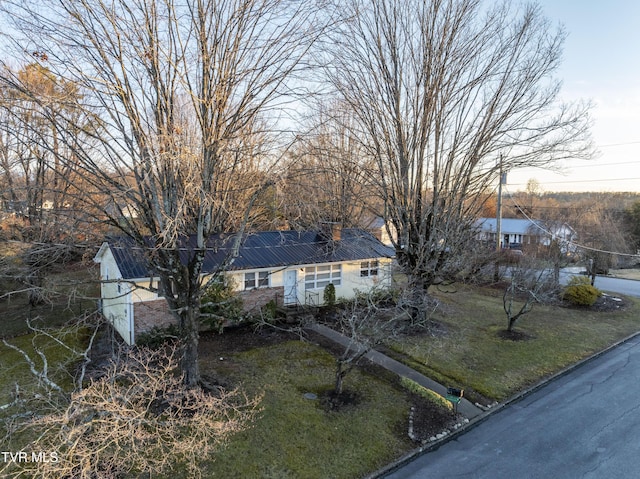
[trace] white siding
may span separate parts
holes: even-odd
[[[335,286],[336,294],[336,299],[350,299],[354,298],[357,291],[362,292],[366,292],[375,287],[387,288],[391,286],[391,260],[386,258],[372,258],[379,262],[378,275],[363,277],[361,275],[361,263],[365,261],[339,263],[341,266],[340,284]],[[306,266],[319,266],[317,265],[304,265],[300,267],[298,277],[298,299],[301,304],[319,305],[323,304],[324,287],[307,289],[305,286],[305,270]]]
[[[305,272],[306,267],[331,266],[340,265],[340,284],[336,285],[336,298],[352,299],[357,291],[365,292],[374,287],[391,287],[391,258],[373,258],[369,260],[332,263],[299,265],[286,267],[229,272],[227,274],[233,281],[235,291],[244,291],[244,272],[269,271],[269,288],[284,287],[285,270],[296,270],[297,274],[296,292],[299,304],[308,304],[321,305],[323,301],[324,286],[306,289]],[[134,343],[134,331],[133,304],[157,300],[158,294],[149,290],[149,279],[132,280],[124,281],[111,251],[105,243],[93,260],[100,264],[102,309],[104,315],[129,345]],[[379,261],[377,275],[368,274],[364,277],[361,273],[361,263],[367,261]],[[157,278],[151,286],[157,287]],[[323,275],[322,280],[326,279]]]
[[[150,284],[149,280],[146,280],[135,283],[132,287],[132,294],[133,302],[155,301],[159,298],[156,292],[149,291]],[[154,280],[151,286],[156,289],[158,285],[158,280]]]
[[[378,275],[361,277],[361,263],[366,261],[343,263],[342,284],[336,288],[336,298],[341,298],[350,299],[355,297],[356,291],[363,292],[367,292],[375,287],[387,288],[391,286],[391,260],[384,258],[374,258],[370,260],[379,262]]]
[[[296,288],[299,305],[322,305],[323,299],[324,287],[314,288],[309,289],[305,287],[305,268],[312,267],[341,264],[340,284],[336,286],[336,298],[352,299],[356,291],[365,292],[375,286],[386,287],[391,287],[391,259],[385,258],[374,258],[369,260],[334,263],[311,264],[299,265],[271,270],[269,287],[284,287],[284,270],[297,270],[297,284]],[[244,291],[244,272],[251,272],[268,271],[264,269],[254,269],[256,270],[236,271],[227,273],[233,280],[236,291]],[[361,277],[361,264],[365,261],[379,261],[378,276]]]
[[[129,283],[121,281],[122,277],[114,258],[111,250],[107,248],[96,259],[100,264],[101,295],[102,303],[102,312],[105,317],[128,344],[131,344],[133,339],[132,322],[132,308],[131,287]]]

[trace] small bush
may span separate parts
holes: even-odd
[[[357,301],[361,301],[366,303],[371,302],[378,305],[386,304],[389,305],[396,305],[403,291],[399,289],[390,289],[382,287],[378,287],[365,292],[354,289],[355,297]]]
[[[244,320],[243,300],[235,293],[232,279],[223,276],[209,286],[203,295],[201,301],[201,321],[213,329],[221,333],[224,327],[229,325],[238,324]]]
[[[277,314],[277,306],[276,302],[272,299],[265,304],[262,309],[263,317],[268,321],[272,321],[276,318]]]
[[[166,343],[170,341],[177,340],[179,337],[179,329],[177,325],[171,325],[165,328],[155,327],[148,331],[137,335],[135,342],[138,347],[146,347],[155,350],[160,348]]]
[[[586,277],[581,277],[574,276],[570,280],[564,291],[563,298],[575,305],[589,307],[593,305],[601,294],[599,290],[590,284],[590,280]]]
[[[452,404],[443,397],[427,388],[412,380],[405,377],[402,377],[400,381],[401,385],[406,389],[411,392],[428,400],[440,406],[449,410],[452,410],[453,408]]]
[[[330,283],[324,288],[323,297],[323,301],[326,306],[331,306],[335,305],[336,301],[336,293],[335,286],[331,283]]]

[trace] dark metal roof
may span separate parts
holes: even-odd
[[[229,270],[241,270],[280,267],[295,265],[353,261],[384,257],[390,258],[395,256],[394,250],[384,245],[369,233],[359,229],[342,229],[340,241],[327,241],[318,231],[274,231],[250,233],[244,237],[237,256],[227,268]],[[145,253],[153,249],[150,241],[148,249],[135,244],[130,238],[112,238],[107,240],[124,280],[154,276],[152,268]],[[211,238],[208,243],[202,272],[209,273],[217,271],[223,263],[231,258],[234,242],[237,236],[233,234],[221,234]],[[185,264],[193,255],[195,244],[195,237],[184,238],[181,247],[181,258]]]

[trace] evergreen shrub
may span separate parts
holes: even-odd
[[[564,288],[563,298],[575,305],[589,307],[593,305],[601,294],[600,290],[591,285],[589,278],[583,277],[573,276],[570,280],[568,285]]]

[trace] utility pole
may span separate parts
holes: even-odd
[[[499,180],[497,204],[496,219],[496,250],[499,255],[502,248],[502,232],[501,228],[502,210],[502,185],[506,183],[506,174],[502,170],[502,155],[500,155],[500,175]],[[500,277],[500,270],[499,266],[500,260],[500,256],[498,256],[496,258],[494,273],[494,281],[497,283]]]
[[[507,178],[506,173],[502,171],[502,154],[500,157],[500,178],[499,182],[497,203],[496,220],[496,249],[499,253],[502,248],[502,232],[501,228],[502,212],[502,185],[505,184],[506,186]]]

